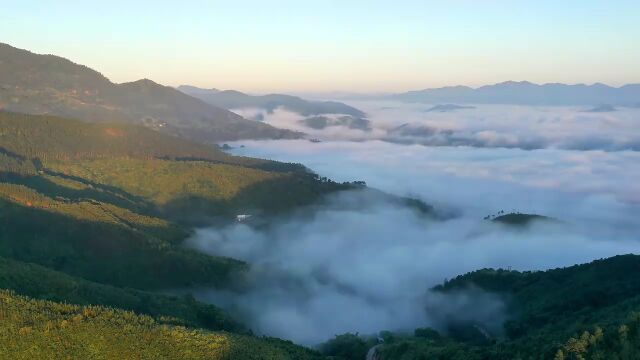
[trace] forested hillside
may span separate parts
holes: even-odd
[[[98,282],[149,289],[186,286],[201,283],[228,286],[231,275],[246,268],[243,263],[230,259],[207,256],[183,248],[179,245],[189,233],[189,224],[207,219],[230,221],[239,213],[261,213],[268,216],[316,201],[322,194],[350,187],[322,180],[299,165],[230,156],[212,148],[182,140],[140,127],[118,124],[88,124],[58,117],[25,115],[0,112],[0,255],[35,263]]]
[[[274,128],[266,124],[245,119],[229,111],[206,103],[172,88],[163,86],[146,79],[124,84],[115,84],[96,71],[58,56],[36,54],[0,43],[0,109],[31,114],[48,114],[68,117],[93,122],[120,122],[143,125],[159,131],[206,143],[224,140],[277,138],[291,138],[300,137],[299,133]]]
[[[164,295],[160,292],[194,286],[211,286],[232,289],[243,285],[243,274],[249,265],[234,259],[205,255],[182,246],[194,223],[216,221],[222,224],[234,221],[237,213],[248,213],[269,217],[318,201],[324,194],[354,188],[352,184],[339,184],[320,178],[300,165],[230,156],[212,147],[190,142],[143,127],[117,123],[92,124],[53,116],[26,115],[0,111],[0,287],[32,298],[84,305],[100,305],[131,311],[153,317],[141,317],[119,310],[75,307],[58,303],[43,303],[3,292],[0,317],[7,319],[0,333],[0,352],[16,358],[37,358],[53,352],[77,358],[98,354],[105,358],[128,356],[126,351],[142,358],[156,358],[158,354],[171,358],[230,358],[282,359],[315,358],[317,354],[281,340],[252,338],[245,327],[214,306],[200,303],[189,296],[179,297]],[[189,330],[180,327],[233,331],[240,335]],[[129,330],[116,334],[123,325]],[[87,311],[97,311],[94,316],[87,316]]]
[[[127,311],[98,306],[80,306],[26,298],[7,291],[0,291],[0,352],[3,357],[14,359],[39,359],[52,358],[89,359],[272,359],[291,359],[299,360],[320,358],[319,354],[285,341],[268,338],[259,338],[225,332],[215,332],[191,329],[177,325],[171,317],[152,318]]]
[[[640,354],[640,281],[637,275],[640,270],[640,255],[624,255],[560,269],[532,272],[486,269],[459,276],[437,287],[433,291],[445,294],[479,289],[497,296],[505,302],[507,315],[503,333],[488,333],[484,323],[471,322],[465,323],[450,322],[448,330],[438,332],[428,328],[416,329],[413,335],[384,333],[385,342],[376,348],[381,359],[529,359],[637,359]],[[368,348],[375,344],[376,340],[344,335],[333,340],[324,346],[326,355],[345,353],[344,359],[360,359]],[[437,312],[437,308],[429,311]]]

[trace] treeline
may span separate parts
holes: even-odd
[[[52,160],[86,159],[120,157],[155,158],[196,158],[220,161],[229,160],[229,156],[214,148],[186,141],[175,137],[164,135],[146,128],[122,124],[87,124],[79,121],[50,116],[29,115],[0,111],[0,149],[0,153],[12,153],[27,159],[37,158],[44,162]]]
[[[0,291],[0,351],[5,358],[42,359],[50,357],[76,359],[207,359],[265,359],[290,359],[303,360],[320,358],[317,353],[282,340],[252,337],[238,334],[190,329],[175,324],[176,319],[169,317],[154,318],[127,311],[98,306],[81,306],[55,302],[30,299],[7,291]]]
[[[480,360],[539,360],[543,359],[564,360],[582,360],[599,359],[634,360],[640,357],[640,280],[637,275],[640,271],[640,255],[624,255],[560,269],[522,272],[498,269],[483,269],[459,276],[436,287],[432,291],[447,293],[474,290],[479,290],[493,294],[504,301],[508,317],[502,333],[488,333],[486,324],[473,321],[465,322],[452,322],[439,332],[428,328],[417,329],[412,335],[400,333],[382,333],[383,342],[376,348],[381,359],[407,360],[422,359]],[[335,355],[342,359],[361,359],[364,350],[380,342],[375,338],[343,335],[337,337],[325,345],[326,355]],[[435,307],[429,311],[439,311]]]

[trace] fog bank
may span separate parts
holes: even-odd
[[[356,141],[381,140],[404,144],[419,144],[431,146],[465,146],[499,148],[588,150],[621,151],[625,150],[640,151],[640,134],[637,130],[640,119],[640,108],[618,107],[615,111],[593,112],[592,107],[492,105],[477,105],[471,108],[446,111],[432,111],[435,104],[417,104],[388,101],[351,101],[347,103],[365,112],[371,124],[369,131],[334,126],[323,129],[315,129],[301,124],[304,116],[280,108],[270,112],[257,109],[239,109],[233,110],[245,117],[264,121],[274,126],[307,133],[311,137],[327,141],[342,140]],[[444,104],[445,108],[454,104]]]
[[[312,144],[306,141],[250,142],[234,153],[303,163],[322,174],[338,181],[365,180],[372,186],[396,194],[414,196],[458,216],[447,221],[428,220],[408,208],[376,199],[367,208],[355,209],[350,205],[359,192],[336,195],[314,217],[294,216],[276,223],[266,231],[259,231],[241,223],[222,229],[200,229],[188,244],[204,252],[243,259],[252,264],[250,290],[242,295],[203,290],[196,294],[199,298],[231,308],[259,333],[286,338],[305,344],[314,344],[344,332],[374,333],[383,330],[409,330],[423,326],[443,327],[443,314],[453,313],[498,329],[504,315],[501,301],[485,294],[490,301],[468,302],[463,294],[454,299],[428,293],[427,289],[450,277],[486,267],[534,270],[567,266],[613,255],[638,252],[637,234],[640,229],[637,220],[640,210],[636,180],[640,174],[640,155],[634,152],[619,152],[550,150],[484,149],[464,147],[442,147],[406,146],[377,141],[359,142],[327,142]],[[511,209],[559,218],[563,223],[537,223],[527,229],[513,228],[483,220],[485,215]]]

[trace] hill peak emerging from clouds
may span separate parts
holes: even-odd
[[[339,114],[348,115],[356,117],[364,117],[366,114],[360,110],[340,102],[330,101],[311,101],[295,96],[281,94],[255,95],[250,95],[234,90],[226,90],[222,91],[215,89],[208,90],[186,85],[178,86],[178,90],[190,95],[198,98],[212,105],[228,109],[253,108],[259,108],[271,111],[281,107],[288,111],[298,113],[304,116],[310,116],[328,114]]]

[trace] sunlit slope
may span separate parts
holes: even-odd
[[[198,327],[213,330],[222,330],[245,333],[246,329],[215,306],[201,303],[188,296],[170,296],[162,294],[100,284],[75,277],[38,265],[0,257],[0,289],[8,289],[31,298],[84,305],[101,305],[133,311],[139,314],[145,314],[155,317],[168,316],[176,319],[174,323],[191,327]]]
[[[79,121],[47,116],[36,116],[0,112],[0,255],[36,263],[98,282],[143,288],[181,287],[196,284],[230,285],[230,279],[247,267],[239,261],[200,254],[182,247],[181,243],[189,233],[185,225],[214,218],[230,221],[240,212],[272,214],[316,201],[321,195],[349,186],[320,180],[299,165],[230,156],[212,148],[193,143],[140,127],[120,124],[88,124]]]
[[[150,317],[137,315],[131,312],[96,306],[79,306],[32,299],[16,295],[6,291],[0,291],[0,352],[5,357],[15,359],[38,359],[51,358],[54,353],[56,358],[87,359],[280,359],[312,359],[320,357],[314,352],[281,340],[251,337],[224,332],[214,332],[189,329],[174,325],[171,318],[154,319]]]

